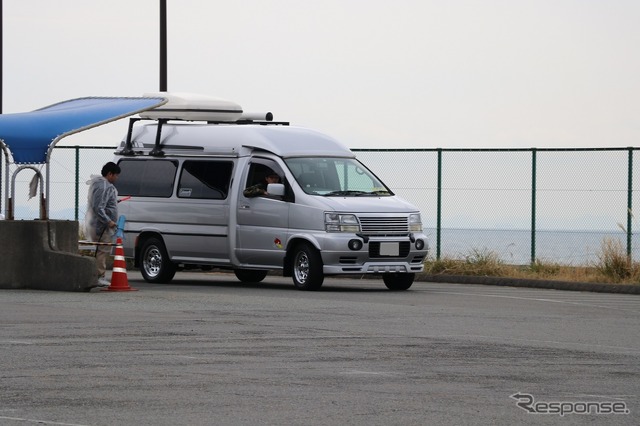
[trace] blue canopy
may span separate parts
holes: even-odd
[[[0,114],[0,137],[8,148],[16,164],[42,164],[47,162],[47,154],[50,147],[65,136],[97,126],[163,105],[167,100],[161,97],[156,98],[148,97],[135,98],[123,97],[88,97],[69,100],[48,106],[31,112],[10,114]]]

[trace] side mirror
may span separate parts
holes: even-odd
[[[283,197],[285,194],[285,185],[281,183],[273,183],[267,185],[267,193],[271,196],[278,196]]]

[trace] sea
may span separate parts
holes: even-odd
[[[498,229],[443,229],[441,230],[440,247],[440,258],[450,258],[463,259],[482,256],[492,253],[505,263],[517,265],[530,264],[532,259],[532,235],[530,230]],[[614,247],[623,254],[627,254],[627,234],[621,231],[594,231],[538,230],[535,236],[533,259],[546,263],[552,263],[564,265],[583,266],[600,264],[604,253],[603,244]],[[435,259],[437,251],[436,243],[437,237],[436,228],[424,229],[430,248],[430,257]],[[637,234],[631,237],[631,253],[634,260],[640,260],[640,239]]]

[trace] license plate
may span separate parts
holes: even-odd
[[[399,243],[397,242],[381,242],[380,245],[380,255],[383,256],[398,256],[399,254]]]

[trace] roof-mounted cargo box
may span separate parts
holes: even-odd
[[[214,97],[199,94],[166,92],[157,92],[153,93],[145,93],[145,97],[163,98],[168,101],[160,107],[138,113],[140,118],[131,118],[129,122],[129,128],[123,149],[118,153],[124,155],[135,155],[132,138],[134,123],[141,120],[157,120],[155,147],[149,154],[160,156],[164,155],[161,145],[161,135],[163,124],[173,120],[188,121],[204,121],[209,124],[238,125],[256,124],[261,125],[283,125],[288,126],[289,122],[274,122],[272,112],[254,113],[245,113],[240,105],[234,102]]]
[[[145,111],[139,114],[141,118],[155,119],[197,121],[222,122],[234,122],[243,118],[243,111],[241,106],[234,102],[214,97],[196,94],[184,93],[179,93],[157,92],[144,94],[145,97],[163,97],[168,99],[167,103],[157,108]]]

